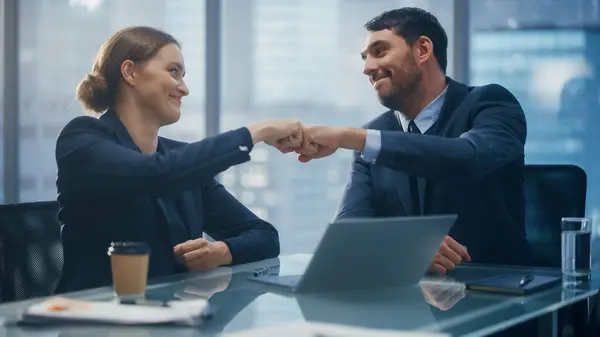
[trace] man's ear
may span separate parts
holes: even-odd
[[[136,85],[136,81],[135,64],[130,60],[125,60],[121,65],[120,69],[121,71],[122,76],[125,82],[131,86],[135,86]]]
[[[433,57],[433,42],[429,38],[425,36],[420,36],[415,42],[414,46],[417,59],[419,65],[423,65],[426,62]]]

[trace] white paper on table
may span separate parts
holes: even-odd
[[[343,325],[324,323],[304,322],[268,327],[221,334],[220,337],[255,337],[274,336],[297,337],[362,337],[366,336],[373,337],[450,337],[450,334],[410,331],[401,331],[370,329]]]
[[[206,299],[199,299],[188,301],[171,301],[167,307],[121,304],[117,302],[101,302],[85,301],[56,297],[43,302],[32,305],[23,313],[22,321],[50,322],[77,322],[100,323],[134,325],[139,324],[155,324],[174,323],[193,324],[204,313],[208,303]]]

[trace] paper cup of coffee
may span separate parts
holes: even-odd
[[[112,242],[108,250],[108,254],[111,260],[112,277],[114,290],[119,297],[144,297],[146,289],[150,249],[146,243],[140,242]]]

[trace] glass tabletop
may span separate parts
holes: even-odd
[[[22,327],[0,327],[0,336],[5,328],[6,335],[31,336],[43,335],[68,336],[155,336],[167,334],[178,336],[208,336],[220,333],[306,321],[326,322],[381,329],[430,331],[450,333],[454,335],[482,336],[500,331],[596,295],[600,279],[594,274],[589,286],[567,291],[560,284],[548,290],[522,297],[470,291],[466,289],[463,283],[505,273],[534,273],[538,275],[560,275],[560,271],[552,269],[507,267],[470,264],[461,266],[450,274],[442,277],[426,277],[418,285],[384,290],[357,291],[315,295],[297,295],[284,290],[250,281],[246,279],[258,271],[286,275],[297,275],[303,273],[312,255],[297,254],[229,268],[219,268],[212,271],[177,275],[150,281],[146,298],[166,300],[187,300],[207,297],[213,313],[212,318],[199,327],[103,327],[79,326],[47,327],[34,329]],[[69,294],[70,297],[98,300],[113,300],[114,296],[111,287],[97,289]],[[27,307],[33,300],[0,305],[0,317],[12,315]]]

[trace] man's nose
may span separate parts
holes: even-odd
[[[367,58],[365,61],[364,67],[363,70],[363,74],[370,76],[376,72],[378,68],[375,62]]]

